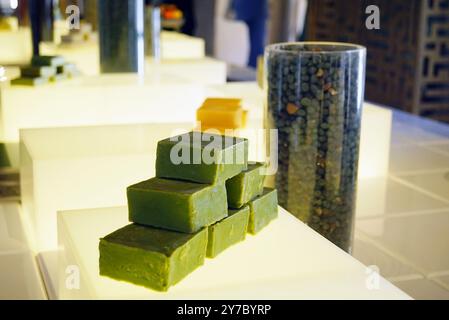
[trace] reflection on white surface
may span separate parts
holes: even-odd
[[[21,220],[20,215],[20,209],[18,203],[8,203],[0,203],[0,255],[4,253],[13,252],[23,250],[27,248],[27,240],[23,229]]]
[[[356,207],[356,219],[384,216],[414,212],[427,211],[446,208],[449,206],[449,203],[430,196],[393,179],[389,178],[373,178],[369,179],[363,179],[358,181],[358,185]]]
[[[230,248],[215,259],[211,259],[166,293],[161,293],[130,284],[99,276],[98,272],[98,239],[128,223],[126,207],[91,209],[63,212],[58,215],[58,235],[60,244],[63,249],[59,275],[64,276],[67,264],[80,266],[80,273],[84,275],[78,297],[105,298],[171,299],[184,298],[194,299],[201,298],[228,298],[277,299],[308,298],[407,299],[406,295],[381,278],[379,290],[369,290],[366,286],[366,271],[364,266],[317,234],[280,207],[280,217],[256,236],[248,236],[246,240]],[[60,289],[60,299],[72,294],[61,284]],[[298,245],[292,250],[292,244]],[[58,283],[63,284],[64,277]]]
[[[449,291],[445,289],[437,283],[431,280],[425,279],[412,279],[414,280],[396,281],[395,280],[394,284],[403,290],[409,293],[409,295],[415,299],[422,300],[449,300]]]
[[[171,135],[174,129],[180,129],[187,133],[194,125],[189,123],[170,124],[122,125],[117,126],[41,129],[31,129],[22,131],[21,154],[21,182],[22,206],[32,237],[37,241],[31,244],[39,251],[56,249],[56,214],[58,210],[76,209],[90,207],[105,207],[126,204],[126,186],[151,177],[154,173],[155,159],[157,142]]]
[[[426,190],[439,197],[445,199],[449,205],[449,169],[431,173],[413,174],[400,176],[399,180],[405,181],[423,190]]]
[[[31,252],[27,250],[17,252],[4,254],[0,254],[0,299],[46,299],[45,292],[34,258]]]
[[[409,174],[418,171],[430,171],[438,169],[449,169],[449,156],[432,151],[422,146],[416,145],[403,145],[401,146],[395,146],[391,148],[390,165],[390,173],[397,174]]]
[[[448,231],[449,219],[449,211],[397,217],[383,218],[357,221],[356,228],[381,245],[387,248],[396,255],[402,257],[407,260],[425,274],[449,270],[449,257],[448,253],[449,235]]]

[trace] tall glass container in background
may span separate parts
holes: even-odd
[[[357,45],[341,43],[306,42],[304,43],[282,43],[268,46],[265,53],[267,97],[266,127],[278,130],[278,168],[275,178],[275,183],[278,190],[279,204],[345,251],[351,252],[358,162],[361,115],[364,91],[366,48]]]
[[[144,0],[98,0],[98,20],[100,55],[100,68],[102,73],[122,73],[130,72],[143,74],[144,70]]]
[[[159,5],[146,5],[145,8],[145,55],[152,57],[156,61],[160,61],[161,57],[161,45],[160,41],[161,35],[161,13]]]

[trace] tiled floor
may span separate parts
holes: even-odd
[[[440,125],[400,113],[395,113],[392,133],[389,177],[360,181],[356,217],[356,232],[354,248],[354,256],[365,264],[377,266],[381,274],[407,293],[417,299],[449,299],[449,126]],[[369,197],[374,197],[377,201],[369,201]]]

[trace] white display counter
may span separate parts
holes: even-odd
[[[200,105],[206,95],[204,86],[193,84],[179,77],[169,76],[163,73],[150,75],[142,79],[134,75],[108,75],[81,77],[63,82],[30,88],[21,86],[12,86],[1,88],[0,117],[0,141],[15,142],[19,141],[19,128],[33,128],[114,124],[165,122],[194,121],[196,108]]]
[[[98,243],[100,238],[128,223],[126,207],[116,207],[62,212],[58,215],[59,261],[58,297],[62,299],[257,299],[410,299],[407,295],[376,274],[370,274],[365,266],[338,248],[288,213],[279,206],[279,217],[255,236],[248,235],[246,240],[229,248],[214,259],[207,259],[203,265],[165,293],[157,292],[146,288],[100,276]]]
[[[25,64],[29,62],[31,58],[32,54],[32,49],[31,32],[29,28],[19,28],[18,30],[12,31],[0,31],[0,65]]]

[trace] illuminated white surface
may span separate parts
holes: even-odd
[[[30,61],[32,55],[32,51],[31,32],[29,28],[21,28],[16,31],[0,31],[0,64],[22,64],[26,63]]]
[[[248,236],[246,240],[230,248],[214,259],[207,259],[204,266],[200,267],[178,284],[169,289],[168,293],[161,293],[141,287],[99,276],[98,260],[99,256],[98,246],[99,238],[127,224],[127,207],[118,207],[61,212],[58,216],[59,243],[61,248],[59,264],[59,298],[91,298],[104,299],[108,298],[157,299],[408,299],[409,297],[384,279],[379,278],[379,288],[371,291],[367,286],[367,278],[366,267],[320,236],[280,207],[280,216],[256,236]],[[66,269],[68,265],[77,266],[82,277],[79,290],[67,290],[66,285]]]
[[[184,123],[182,124],[159,124],[83,127],[76,128],[32,129],[23,131],[20,147],[21,155],[21,184],[22,204],[27,230],[33,240],[31,244],[36,251],[56,249],[56,212],[61,210],[122,205],[126,203],[125,189],[129,185],[154,176],[155,157],[157,141],[172,135],[175,129],[191,130],[194,124]]]
[[[196,79],[202,79],[202,83],[224,83],[226,78],[226,63],[217,60],[205,57],[205,47],[204,40],[199,38],[189,36],[173,32],[162,32],[161,39],[162,67],[168,70],[175,70],[172,68],[189,69],[194,66],[210,69],[196,71]],[[100,73],[99,56],[99,47],[97,41],[87,41],[82,43],[66,44],[59,46],[52,44],[41,44],[41,53],[49,55],[62,55],[69,61],[75,63],[82,73],[86,75],[96,75]],[[146,72],[152,72],[152,64],[151,59],[147,59]],[[182,70],[172,74],[177,76]]]
[[[190,83],[182,79],[162,74],[154,74],[142,80],[135,75],[108,75],[81,77],[64,82],[32,88],[17,86],[10,86],[1,88],[0,117],[1,122],[0,131],[0,140],[10,142],[17,142],[19,138],[19,128],[33,128],[90,125],[118,124],[152,122],[168,122],[195,121],[195,111],[205,97],[205,90],[203,86]]]

